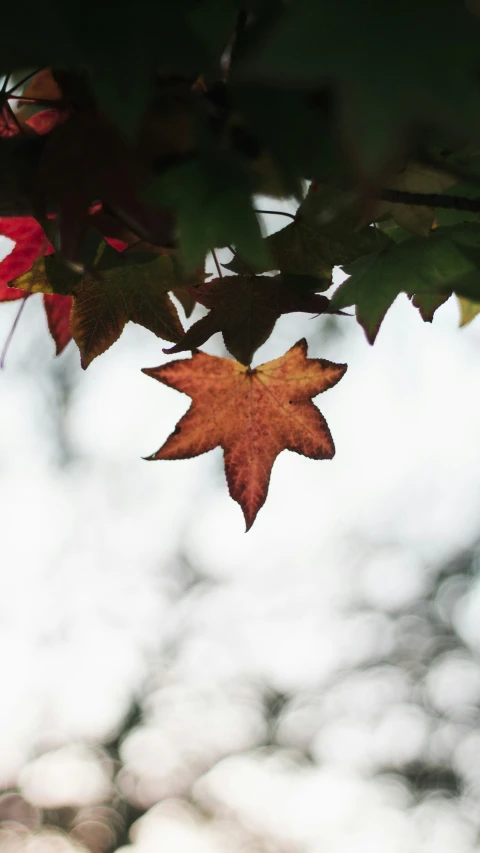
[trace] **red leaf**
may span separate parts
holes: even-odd
[[[50,333],[56,345],[56,354],[59,355],[70,341],[72,337],[70,329],[70,315],[73,303],[73,297],[54,294],[43,294],[44,306]]]
[[[20,131],[19,125],[15,118],[11,108],[7,101],[6,101],[0,111],[0,138],[7,138],[18,135]]]
[[[28,84],[23,92],[22,99],[24,101],[31,99],[32,103],[39,101],[46,100],[53,101],[62,99],[62,93],[54,77],[50,68],[44,68],[36,74],[29,80]]]
[[[46,109],[31,116],[23,122],[25,125],[34,130],[37,135],[43,135],[48,133],[54,128],[65,121],[68,117],[68,113],[66,110],[52,109]]]
[[[54,130],[45,145],[39,172],[40,189],[56,204],[59,215],[60,246],[63,257],[72,262],[78,261],[81,246],[88,223],[88,214],[93,204],[98,201],[109,204],[112,209],[121,211],[124,221],[139,233],[145,231],[153,235],[152,242],[157,242],[161,245],[170,245],[173,240],[173,224],[171,215],[141,203],[137,196],[139,179],[138,168],[130,150],[115,130],[96,112],[83,112],[69,116],[68,120]]]
[[[281,358],[252,369],[232,360],[195,352],[191,359],[171,362],[157,368],[143,369],[146,374],[192,397],[192,405],[163,446],[148,459],[168,460],[191,458],[220,446],[224,449],[225,470],[230,494],[242,507],[248,530],[266,499],[273,463],[282,450],[288,449],[313,459],[331,459],[336,451],[325,419],[310,399],[336,384],[345,373],[347,366],[320,359],[307,359],[307,344],[303,338]]]
[[[43,230],[37,221],[32,217],[1,217],[0,222],[0,236],[7,237],[15,242],[14,248],[0,263],[0,302],[16,300],[24,297],[24,291],[8,288],[8,283],[18,276],[28,271],[40,255],[44,254],[49,247],[49,242]]]

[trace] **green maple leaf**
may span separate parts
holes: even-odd
[[[344,268],[351,277],[341,285],[332,297],[331,307],[336,310],[355,304],[358,322],[362,325],[370,343],[374,342],[384,316],[397,296],[402,292],[415,297],[429,320],[436,299],[440,305],[452,292],[475,301],[480,301],[480,226],[468,222],[451,228],[439,228],[432,232],[428,239],[413,237],[400,243],[392,245],[384,250],[359,259]]]
[[[273,268],[278,269],[283,273],[313,276],[320,280],[317,290],[330,288],[333,267],[346,263],[380,248],[390,242],[388,237],[371,227],[356,230],[359,219],[359,212],[355,197],[348,193],[329,187],[312,184],[305,198],[299,207],[293,222],[270,236],[265,241],[273,259]],[[242,259],[236,258],[225,267],[235,272],[242,272]],[[264,272],[272,268],[265,266],[255,271]]]
[[[405,0],[400,5],[374,0],[366,4],[351,0],[297,0],[286,5],[280,20],[244,59],[236,74],[243,80],[267,82],[290,86],[318,88],[323,85],[333,86],[339,108],[340,131],[348,151],[365,171],[374,172],[385,166],[414,129],[433,127],[447,133],[480,137],[480,96],[476,75],[480,29],[480,21],[457,0],[427,1]]]
[[[164,174],[155,179],[145,194],[145,200],[171,208],[175,212],[178,226],[178,244],[183,263],[190,271],[203,264],[206,254],[213,248],[227,246],[233,243],[249,263],[271,269],[271,262],[251,200],[253,188],[246,173],[232,159],[211,147],[194,161],[171,168]]]

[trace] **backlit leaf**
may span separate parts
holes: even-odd
[[[190,290],[198,302],[211,309],[209,314],[196,322],[175,346],[163,351],[171,353],[196,349],[217,332],[222,332],[225,344],[230,353],[240,362],[246,365],[250,364],[255,351],[269,338],[280,315],[296,311],[319,314],[328,309],[329,301],[326,297],[313,293],[302,294],[288,285],[281,276],[230,276],[222,278],[218,278]]]
[[[460,326],[466,325],[472,321],[480,312],[480,302],[473,302],[467,299],[462,297],[458,297],[458,301],[459,303],[461,316],[460,317]]]
[[[94,358],[107,350],[119,337],[126,323],[132,321],[144,326],[158,336],[171,341],[179,340],[183,332],[176,309],[167,293],[179,284],[171,257],[158,255],[147,260],[141,256],[138,260],[132,255],[120,254],[107,246],[98,264],[92,272],[80,277],[60,266],[55,258],[40,258],[29,272],[15,280],[14,285],[28,292],[57,293],[74,296],[70,320],[71,333],[80,350],[82,367],[86,368]]]
[[[368,226],[357,231],[361,208],[353,195],[328,187],[320,187],[313,183],[297,211],[295,221],[271,235],[265,241],[273,260],[273,268],[285,273],[314,276],[324,283],[322,289],[327,289],[331,284],[332,270],[334,266],[350,262],[361,256],[377,250],[389,243],[388,237]],[[226,267],[235,272],[241,272],[241,259],[234,258]],[[271,266],[266,265],[255,271],[262,272],[269,270]]]
[[[43,299],[49,330],[56,346],[56,354],[60,355],[72,337],[70,327],[70,317],[73,301],[73,297],[54,294],[44,294]]]
[[[266,499],[273,463],[282,450],[288,449],[313,459],[331,459],[336,451],[327,423],[310,399],[336,384],[346,372],[346,365],[307,357],[307,343],[302,339],[282,357],[253,369],[231,360],[195,352],[191,359],[171,362],[157,368],[143,369],[146,374],[192,397],[192,405],[163,446],[148,459],[187,459],[221,446],[223,450],[227,481],[231,497],[241,505],[248,530]]]
[[[15,242],[13,249],[0,263],[0,302],[19,299],[24,297],[24,293],[8,287],[9,282],[31,268],[37,258],[47,250],[49,242],[41,226],[33,217],[1,217],[0,222],[0,235],[6,237]]]
[[[480,302],[480,226],[472,223],[464,223],[453,227],[434,229],[427,240],[416,236],[391,246],[380,252],[361,258],[344,268],[351,277],[341,285],[332,297],[331,307],[337,309],[352,305],[356,305],[356,316],[366,333],[368,341],[373,344],[385,314],[399,293],[404,292],[411,296],[428,295],[437,299],[450,296],[452,292]]]
[[[412,193],[441,194],[457,183],[457,179],[447,172],[410,160],[401,172],[392,179],[383,182],[382,186],[387,189],[392,189]],[[401,204],[381,201],[370,205],[370,221],[376,220],[380,217],[390,214],[395,222],[402,228],[410,232],[427,237],[434,223],[435,217],[435,209],[427,206]]]

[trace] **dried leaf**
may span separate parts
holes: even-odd
[[[296,311],[316,314],[323,313],[328,307],[329,301],[326,297],[314,293],[304,294],[290,287],[281,276],[229,276],[212,280],[190,290],[198,302],[211,309],[209,314],[196,322],[175,346],[163,351],[171,353],[197,349],[214,334],[221,331],[228,351],[242,364],[250,364],[254,353],[270,336],[280,315]]]
[[[223,449],[227,481],[231,497],[241,505],[248,531],[266,499],[273,463],[282,450],[288,449],[313,459],[331,459],[336,451],[327,423],[310,399],[337,384],[348,367],[321,359],[307,359],[307,344],[304,338],[280,358],[251,369],[231,360],[195,352],[191,359],[171,362],[156,368],[143,370],[146,374],[192,397],[192,405],[165,443],[150,459],[184,459],[199,455],[221,445]]]
[[[38,259],[33,268],[14,281],[14,286],[29,292],[56,293],[64,296],[69,295],[74,297],[70,320],[71,333],[80,350],[82,367],[86,368],[94,358],[107,350],[119,337],[127,321],[136,322],[166,340],[177,341],[184,334],[176,309],[168,295],[168,291],[178,284],[172,259],[168,256],[157,255],[147,259],[142,256],[121,254],[107,246],[93,271],[80,278],[61,265],[56,257]]]
[[[466,325],[472,321],[480,312],[480,303],[471,301],[465,298],[461,297],[457,297],[459,303],[461,316],[460,317],[460,326]]]
[[[60,355],[72,337],[70,326],[70,318],[73,302],[73,297],[54,294],[44,294],[43,299],[49,330],[56,346],[56,355]]]
[[[0,302],[15,300],[24,297],[24,292],[15,290],[8,287],[9,282],[30,269],[37,258],[45,252],[49,246],[48,240],[41,226],[33,217],[1,217],[0,222],[0,235],[6,237],[15,242],[13,249],[0,263]]]

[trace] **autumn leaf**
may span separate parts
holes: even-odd
[[[43,301],[48,324],[48,328],[56,346],[56,355],[60,355],[72,337],[70,326],[70,316],[74,297],[55,294],[43,294]]]
[[[195,307],[197,301],[193,294],[185,289],[179,288],[175,288],[172,293],[178,300],[181,304],[187,318],[190,317]]]
[[[25,297],[23,292],[14,290],[8,287],[9,282],[30,269],[37,258],[45,252],[49,246],[48,240],[41,226],[34,217],[0,217],[0,236],[7,237],[16,243],[13,249],[0,263],[0,302],[14,300]]]
[[[38,135],[45,135],[53,130],[57,126],[67,120],[68,116],[68,112],[55,109],[48,109],[36,113],[24,121],[24,125],[35,132]]]
[[[19,99],[20,104],[29,103],[33,105],[40,103],[41,104],[52,102],[62,101],[63,97],[62,92],[58,84],[53,75],[51,68],[43,68],[28,81]]]
[[[460,326],[468,325],[480,312],[480,302],[474,302],[468,299],[462,297],[458,297],[458,301],[460,309]]]
[[[280,315],[296,311],[316,314],[323,313],[328,307],[329,301],[326,297],[313,293],[302,293],[289,286],[282,276],[251,276],[228,276],[212,280],[189,290],[198,302],[211,309],[209,314],[196,322],[175,346],[163,351],[173,353],[196,349],[217,332],[222,332],[225,344],[230,353],[241,363],[247,365],[251,362],[254,352],[269,338]]]
[[[93,271],[80,278],[66,269],[56,256],[39,258],[32,269],[15,280],[13,286],[29,292],[55,293],[65,296],[74,296],[70,320],[71,333],[80,351],[82,367],[86,368],[94,358],[107,350],[119,337],[126,323],[130,321],[140,324],[165,340],[178,341],[183,333],[176,309],[167,293],[179,284],[173,260],[170,256],[155,255],[149,258],[133,253],[119,253],[107,245]]]
[[[142,236],[148,234],[152,242],[157,242],[161,245],[171,245],[173,238],[173,227],[171,214],[140,202],[137,196],[139,174],[128,147],[109,124],[94,111],[74,114],[52,132],[45,146],[39,172],[39,188],[57,208],[59,215],[61,253],[65,259],[76,262],[87,228],[89,211],[93,203],[99,201],[109,204],[114,210],[119,211],[130,228]]]
[[[347,366],[320,359],[308,359],[307,344],[303,338],[283,356],[253,369],[234,361],[197,352],[190,359],[171,362],[156,368],[144,369],[144,373],[192,397],[192,405],[163,446],[149,460],[167,460],[191,458],[221,446],[224,452],[225,471],[230,495],[242,507],[248,531],[266,499],[273,463],[282,450],[287,449],[314,459],[331,459],[336,451],[327,423],[310,399],[336,384],[345,373]]]

